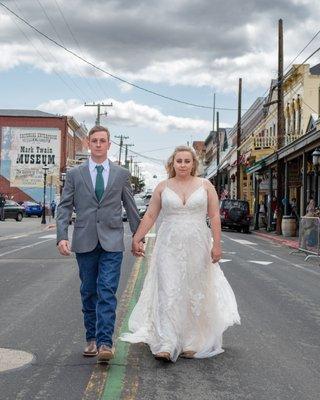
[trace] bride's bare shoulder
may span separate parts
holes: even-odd
[[[205,178],[199,178],[203,180],[203,183],[205,187],[207,190],[211,190],[211,191],[215,189],[215,187],[211,182],[211,181]]]
[[[159,182],[154,191],[155,192],[156,192],[161,194],[163,190],[164,190],[167,185],[167,180],[162,180],[164,181]]]

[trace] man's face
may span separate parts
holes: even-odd
[[[105,159],[107,158],[107,154],[111,144],[109,140],[108,135],[105,131],[99,131],[92,134],[89,138],[89,148],[91,152],[91,156],[94,158],[99,159]]]

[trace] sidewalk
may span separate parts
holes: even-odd
[[[55,220],[51,221],[47,218],[47,224],[41,224],[40,218],[25,218],[20,222],[11,219],[7,219],[0,222],[0,240],[5,240],[19,236],[28,236],[35,233],[40,232],[44,232],[51,229],[55,228]]]
[[[277,235],[274,231],[270,232],[268,232],[264,230],[256,230],[258,231],[252,230],[251,233],[264,239],[267,240],[273,241],[288,247],[291,248],[298,249],[299,247],[299,238],[297,237],[284,237],[281,235]]]

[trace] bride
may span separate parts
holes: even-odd
[[[222,253],[221,246],[221,230],[218,198],[215,189],[208,180],[196,177],[198,163],[194,150],[185,146],[178,146],[167,162],[168,179],[159,183],[154,192],[147,211],[133,239],[132,250],[134,255],[142,257],[143,253],[139,243],[152,227],[161,211],[162,218],[151,260],[140,297],[129,319],[129,333],[122,334],[121,340],[133,343],[143,342],[149,345],[151,351],[157,359],[175,362],[179,356],[189,358],[202,358],[209,357],[222,353],[222,334],[230,326],[240,322],[235,296],[218,263]],[[207,214],[211,222],[213,243],[210,231],[206,224]]]

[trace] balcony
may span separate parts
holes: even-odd
[[[285,146],[288,145],[294,141],[301,137],[301,135],[297,133],[292,134],[291,132],[290,134],[286,134],[284,140],[285,138]]]
[[[272,148],[276,147],[277,142],[277,138],[273,135],[271,136],[267,135],[269,136],[258,137],[254,137],[254,148],[257,149]]]

